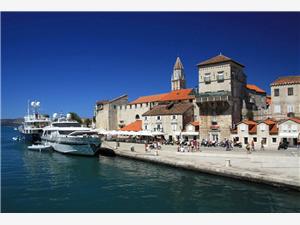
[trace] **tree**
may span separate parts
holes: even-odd
[[[296,115],[292,112],[288,112],[290,113],[287,113],[287,117],[292,118],[296,117],[294,116]]]
[[[248,110],[246,114],[246,118],[249,120],[253,120],[254,116],[253,111],[252,110]]]
[[[84,118],[84,123],[88,128],[90,126],[92,121],[90,120],[92,119],[87,118],[85,120]]]
[[[71,116],[71,120],[74,120],[81,124],[82,122],[81,118],[80,117],[77,113],[73,112],[69,112],[69,113]]]

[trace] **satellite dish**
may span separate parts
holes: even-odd
[[[54,119],[56,119],[58,115],[57,113],[54,113],[53,116]]]
[[[36,102],[34,100],[32,103],[31,101],[31,106],[34,107],[36,106]]]
[[[36,102],[36,106],[39,107],[40,106],[40,102]]]
[[[71,120],[72,117],[70,113],[69,112],[66,116],[67,120]]]

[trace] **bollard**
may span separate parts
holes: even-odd
[[[131,146],[130,151],[131,149],[131,153],[132,152],[136,151],[134,150],[134,146]]]
[[[225,166],[227,167],[231,167],[230,159],[226,159],[225,162]]]
[[[155,150],[154,152],[155,156],[158,156],[158,150]]]

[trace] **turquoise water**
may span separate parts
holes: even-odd
[[[202,174],[141,162],[121,158],[68,156],[57,153],[44,153],[29,151],[24,144],[12,141],[12,137],[19,135],[12,127],[2,127],[2,169],[2,175],[1,204],[2,212],[300,212],[300,193],[271,187],[214,176]]]

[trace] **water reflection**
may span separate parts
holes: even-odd
[[[64,155],[57,153],[44,153],[28,151],[24,145],[10,141],[13,132],[7,131],[2,134],[2,205],[3,211],[14,212],[300,212],[300,197],[299,192],[286,191],[267,186],[238,181],[220,177],[207,175],[158,165],[121,158],[97,157],[84,157]]]

